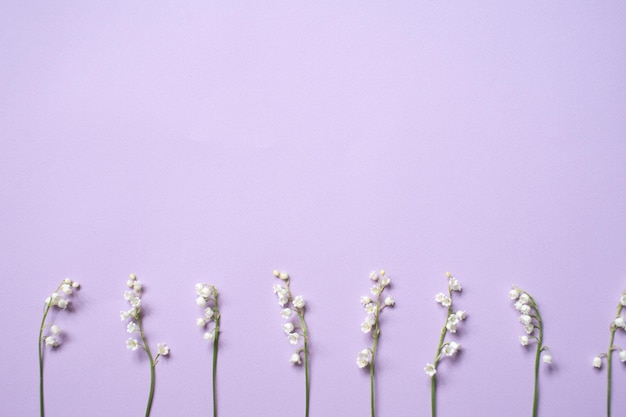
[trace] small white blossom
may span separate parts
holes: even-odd
[[[361,303],[364,307],[365,306],[371,303],[373,301],[369,298],[371,297],[363,296],[361,298]]]
[[[67,295],[71,295],[72,293],[72,286],[68,283],[64,283],[61,287],[61,291],[65,293]]]
[[[363,333],[368,333],[371,331],[372,327],[372,325],[367,321],[366,321],[361,324],[361,329]]]
[[[535,328],[535,326],[533,324],[529,324],[524,326],[524,329],[527,334],[532,334],[534,332]]]
[[[289,279],[289,275],[285,272],[280,272],[278,278],[280,278],[282,280],[287,280]]]
[[[460,310],[455,313],[458,320],[462,321],[466,319],[467,317],[466,311]]]
[[[449,307],[452,303],[452,298],[446,295],[443,300],[442,299],[441,305],[445,307]]]
[[[196,321],[197,326],[199,327],[203,327],[207,324],[207,320],[204,318],[197,318]]]
[[[289,308],[284,308],[286,309],[281,310],[281,315],[284,319],[288,319],[292,316],[293,312],[294,311]]]
[[[369,314],[375,314],[377,311],[378,306],[374,303],[373,302],[368,304],[365,307],[366,312]]]
[[[384,303],[387,306],[393,306],[395,305],[395,301],[393,297],[389,296],[385,298]]]
[[[63,299],[58,300],[57,305],[58,307],[62,309],[66,309],[69,304],[68,300],[61,298]]]
[[[295,307],[300,309],[304,308],[305,304],[305,302],[302,296],[296,296],[293,301],[292,303],[294,306]]]
[[[291,364],[298,365],[302,364],[302,361],[299,353],[293,353],[291,356],[290,360],[289,360]]]
[[[139,328],[135,322],[132,321],[127,324],[127,332],[130,333],[138,332],[139,330]]]
[[[293,323],[289,322],[290,323],[284,323],[283,326],[283,330],[288,334],[292,333],[295,329],[295,327]]]
[[[547,364],[551,364],[552,362],[552,356],[549,354],[544,354],[542,358],[543,362]]]
[[[214,310],[210,307],[208,307],[204,310],[205,318],[210,319],[214,316]]]
[[[130,350],[135,351],[137,350],[139,346],[139,342],[136,339],[132,338],[128,338],[126,342],[126,347]]]
[[[444,355],[449,357],[454,355],[458,350],[460,348],[460,344],[459,344],[455,342],[452,342],[448,343],[443,346],[441,351]]]
[[[157,344],[157,349],[158,355],[163,356],[167,356],[169,353],[170,349],[167,344],[162,343],[158,343],[160,344]]]
[[[48,336],[44,338],[45,345],[48,347],[58,347],[60,343],[58,338],[57,338],[53,336]]]
[[[386,287],[389,286],[391,281],[390,278],[382,278],[380,282],[382,287]]]
[[[529,325],[532,323],[532,319],[531,316],[524,314],[522,314],[519,319],[521,323],[525,325]]]
[[[61,333],[61,329],[60,327],[56,325],[52,325],[50,329],[51,333],[54,335],[59,335]]]
[[[451,291],[456,291],[460,292],[462,289],[462,287],[460,283],[456,278],[452,277],[449,280],[449,287]]]
[[[371,351],[368,349],[362,349],[364,350],[360,351],[357,357],[356,363],[359,368],[363,368],[369,365],[371,358]]]
[[[430,377],[433,377],[437,372],[437,371],[433,364],[427,363],[424,369],[425,373]]]
[[[527,304],[530,302],[530,298],[528,294],[524,293],[522,293],[519,298],[519,301],[523,304]]]
[[[620,299],[620,303],[622,306],[626,306],[626,293],[622,295]]]
[[[525,335],[521,336],[520,335],[519,339],[522,346],[527,346],[529,343],[529,337]]]
[[[437,293],[439,294],[436,294],[435,299],[436,302],[441,304],[443,301],[445,297],[445,294],[441,293]]]
[[[622,362],[626,362],[626,351],[624,350],[620,350],[619,353],[620,361]]]
[[[623,316],[620,316],[616,318],[614,322],[615,326],[619,328],[626,328],[626,323]]]
[[[593,367],[597,368],[601,368],[602,366],[602,361],[601,357],[597,356],[595,358],[594,356],[592,363]]]
[[[203,338],[208,341],[212,341],[214,339],[215,335],[215,328],[214,328],[209,331],[204,333]]]
[[[300,334],[296,333],[290,333],[288,336],[288,341],[292,344],[294,345],[298,343],[300,339]]]
[[[512,300],[516,300],[520,295],[519,291],[515,289],[511,289],[509,292],[509,298]]]
[[[380,294],[381,290],[379,286],[372,286],[370,290],[370,291],[372,295],[376,295]]]
[[[373,281],[377,281],[379,277],[378,276],[377,272],[376,271],[372,271],[369,275],[369,278]]]

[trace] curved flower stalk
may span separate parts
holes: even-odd
[[[453,292],[461,292],[462,287],[459,281],[447,271],[446,276],[448,280],[447,294],[439,293],[435,296],[435,301],[447,309],[446,321],[441,332],[436,354],[433,363],[427,363],[424,369],[425,373],[431,378],[431,412],[433,417],[436,417],[436,380],[437,368],[443,356],[448,357],[454,357],[462,345],[454,341],[445,341],[448,332],[453,334],[456,333],[458,324],[462,321],[466,319],[466,312],[461,310],[454,311],[453,306]]]
[[[602,358],[606,358],[607,362],[607,398],[606,403],[607,413],[607,417],[611,417],[611,399],[612,377],[612,352],[615,350],[619,350],[619,357],[621,362],[626,362],[626,351],[615,345],[614,344],[615,333],[621,328],[622,330],[626,331],[626,318],[622,315],[622,311],[626,303],[626,290],[623,290],[620,300],[617,306],[616,316],[610,325],[610,339],[608,351],[600,354],[593,359],[592,364],[595,368],[602,368]]]
[[[274,270],[273,275],[285,283],[285,286],[277,284],[273,286],[274,293],[277,295],[279,305],[283,308],[281,312],[281,316],[288,321],[282,325],[290,344],[297,345],[302,341],[302,347],[298,348],[291,356],[289,362],[294,365],[302,365],[302,356],[304,357],[305,379],[305,417],[309,416],[310,389],[309,360],[309,347],[308,349],[309,338],[308,329],[305,320],[305,302],[302,296],[293,296],[290,289],[290,276],[285,272],[281,272]],[[297,317],[295,323],[291,319],[295,313]]]
[[[218,351],[220,330],[220,323],[221,315],[219,309],[218,292],[214,285],[197,283],[195,287],[197,296],[196,303],[203,308],[203,317],[196,319],[196,324],[205,330],[204,339],[208,341],[213,341],[212,381],[213,411],[213,416],[217,417],[216,384],[216,372]],[[214,326],[209,330],[208,327],[210,322],[214,322]]]
[[[519,288],[514,286],[509,293],[509,298],[515,301],[514,307],[521,313],[519,319],[523,326],[526,334],[518,338],[522,346],[527,346],[533,341],[537,343],[534,370],[534,385],[533,408],[532,417],[538,416],[538,390],[539,368],[540,358],[548,365],[552,363],[552,357],[548,347],[543,344],[543,322],[537,304],[531,295]],[[545,352],[542,359],[541,356],[542,352]]]
[[[59,347],[63,340],[63,333],[60,327],[54,324],[47,324],[46,320],[52,307],[55,307],[61,310],[67,310],[70,304],[70,297],[80,286],[78,283],[66,277],[53,293],[45,299],[43,316],[40,327],[38,342],[38,348],[40,380],[40,416],[44,417],[45,413],[44,400],[43,346],[54,349]]]
[[[167,344],[161,343],[157,344],[157,354],[153,356],[145,335],[142,320],[142,301],[141,297],[142,291],[142,283],[138,280],[134,274],[130,274],[130,278],[127,282],[127,286],[131,289],[124,291],[124,298],[130,305],[130,309],[119,313],[122,321],[127,321],[127,332],[132,335],[138,333],[140,340],[132,336],[127,339],[126,345],[129,350],[134,351],[140,348],[146,352],[150,363],[150,387],[148,401],[145,414],[145,417],[149,417],[151,410],[154,396],[155,380],[155,368],[160,357],[169,355],[170,349]]]
[[[361,296],[361,302],[367,314],[365,320],[361,325],[361,330],[365,333],[371,333],[373,340],[372,347],[361,350],[357,357],[356,363],[359,368],[363,368],[369,365],[370,377],[370,394],[371,416],[375,417],[375,361],[380,333],[380,315],[384,308],[395,306],[395,300],[390,295],[383,299],[383,292],[390,284],[390,278],[386,277],[385,271],[381,269],[380,274],[374,271],[370,273],[370,279],[375,283],[370,290],[373,299],[368,296]]]

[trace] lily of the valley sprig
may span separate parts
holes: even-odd
[[[542,361],[548,365],[552,363],[552,357],[548,347],[543,344],[544,330],[542,318],[537,304],[531,295],[525,291],[515,286],[509,291],[509,298],[515,301],[514,306],[520,314],[519,320],[524,327],[525,335],[520,336],[519,340],[522,346],[527,346],[532,342],[536,342],[536,349],[534,369],[534,385],[533,406],[532,417],[538,416],[538,406],[539,388],[538,384],[539,376],[539,365],[542,352],[543,354]]]
[[[44,300],[44,307],[43,316],[40,327],[38,343],[40,382],[40,416],[45,417],[44,397],[43,346],[54,349],[59,347],[63,340],[63,333],[60,327],[54,324],[46,323],[49,312],[54,307],[61,310],[66,310],[70,304],[70,297],[80,286],[78,283],[66,277],[53,293]]]
[[[446,321],[441,331],[436,355],[433,363],[427,363],[424,369],[425,373],[431,378],[431,413],[433,417],[436,416],[436,380],[437,368],[442,357],[454,357],[462,345],[454,341],[446,341],[446,336],[448,332],[453,334],[457,332],[457,327],[466,317],[466,312],[461,310],[455,311],[453,305],[453,292],[461,292],[462,287],[459,281],[448,272],[445,277],[448,279],[447,294],[439,293],[435,296],[435,301],[447,309]]]
[[[380,314],[384,309],[395,305],[395,301],[390,295],[383,299],[383,292],[390,284],[390,278],[387,277],[385,271],[381,269],[380,274],[374,271],[370,273],[370,279],[375,282],[369,291],[374,298],[367,296],[361,296],[361,302],[367,314],[364,322],[361,325],[361,330],[365,333],[370,333],[374,339],[371,347],[363,349],[358,355],[356,360],[358,368],[363,368],[369,365],[370,377],[370,396],[371,416],[375,417],[375,361],[380,333]]]
[[[150,373],[151,377],[149,394],[145,417],[149,417],[151,410],[154,396],[155,382],[155,368],[160,357],[168,355],[170,350],[167,344],[161,343],[157,344],[157,354],[153,355],[146,338],[143,326],[142,301],[141,297],[143,288],[142,284],[133,273],[126,284],[130,288],[124,292],[124,298],[130,305],[130,309],[121,311],[120,316],[122,321],[127,322],[127,332],[132,335],[139,334],[140,340],[133,336],[129,337],[126,342],[126,345],[129,350],[135,351],[140,348],[146,352],[150,363]]]
[[[608,350],[606,353],[602,353],[593,359],[592,365],[597,368],[602,368],[602,358],[606,358],[607,362],[607,396],[606,401],[607,417],[611,417],[611,401],[612,379],[612,352],[618,349],[619,353],[620,362],[626,362],[626,351],[615,345],[614,344],[615,335],[618,329],[626,330],[626,320],[622,313],[624,306],[626,306],[626,290],[624,290],[617,306],[616,316],[610,325],[610,340]]]
[[[281,316],[288,321],[283,324],[283,329],[287,336],[289,342],[293,345],[298,345],[302,340],[302,347],[299,347],[291,356],[290,363],[294,365],[302,365],[302,356],[304,357],[305,379],[305,417],[309,416],[310,381],[309,370],[309,347],[308,349],[309,338],[308,329],[305,320],[305,301],[301,295],[293,297],[290,287],[290,276],[285,272],[281,272],[274,270],[273,275],[282,281],[285,285],[274,284],[273,289],[278,298],[278,303],[282,307]],[[297,319],[293,320],[294,312]]]
[[[216,375],[220,328],[220,323],[221,315],[219,309],[218,292],[214,285],[197,283],[195,287],[197,296],[196,303],[203,308],[203,317],[196,319],[196,324],[200,327],[205,329],[204,339],[213,342],[212,380],[213,412],[213,416],[217,417],[216,382]],[[212,321],[214,323],[213,327],[209,329],[207,328]]]

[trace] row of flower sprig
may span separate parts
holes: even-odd
[[[291,356],[289,362],[295,365],[302,365],[304,358],[305,378],[305,417],[309,414],[310,394],[309,332],[305,319],[305,301],[301,295],[293,296],[290,286],[290,278],[287,273],[274,271],[274,276],[282,281],[285,285],[274,285],[274,291],[282,308],[281,315],[286,321],[283,326],[289,342],[294,345],[302,344]],[[373,336],[372,346],[361,350],[357,356],[357,366],[361,368],[370,367],[370,392],[371,414],[375,416],[375,360],[380,334],[380,315],[383,310],[395,305],[394,297],[382,295],[392,282],[384,271],[370,273],[370,278],[374,283],[370,290],[371,296],[362,296],[360,301],[367,314],[360,330]],[[553,357],[544,342],[544,325],[537,303],[529,293],[515,286],[508,293],[520,315],[519,319],[526,333],[518,338],[522,347],[536,343],[534,390],[532,416],[538,416],[539,378],[539,366],[540,360],[549,365]],[[131,334],[138,334],[139,338],[130,336],[126,342],[127,348],[134,351],[141,348],[147,354],[150,364],[151,378],[146,417],[149,416],[154,396],[155,370],[159,358],[167,356],[171,350],[167,344],[161,343],[156,345],[156,356],[150,350],[143,327],[141,298],[143,285],[133,273],[126,283],[128,288],[123,294],[131,308],[121,311],[120,318],[127,322],[126,331]],[[453,310],[453,293],[462,291],[461,283],[447,272],[448,285],[447,294],[441,292],[435,296],[435,301],[447,309],[446,320],[441,332],[435,360],[423,369],[431,379],[431,402],[432,416],[436,416],[436,382],[437,366],[442,358],[455,356],[462,346],[454,340],[446,340],[446,335],[457,333],[457,326],[468,317],[464,310]],[[62,343],[64,334],[58,325],[47,322],[51,308],[66,310],[70,308],[70,298],[81,285],[68,278],[63,280],[54,292],[45,299],[43,316],[39,332],[40,416],[45,416],[44,397],[44,356],[43,347],[58,348]],[[206,330],[203,338],[213,342],[212,382],[213,394],[213,415],[217,417],[216,384],[217,354],[220,330],[220,315],[217,289],[211,284],[196,284],[196,303],[202,307],[202,315],[195,323]],[[626,350],[614,344],[615,334],[620,329],[626,332],[626,318],[622,314],[626,301],[626,289],[620,297],[615,318],[610,325],[609,349],[593,358],[592,366],[600,369],[605,358],[607,363],[607,417],[611,415],[612,352],[617,351],[622,362],[626,362]]]

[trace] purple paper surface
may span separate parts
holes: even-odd
[[[63,2],[4,2],[0,4],[0,277],[6,288],[0,306],[3,339],[0,364],[0,416],[35,416],[38,412],[37,336],[45,299],[65,276],[81,282],[72,313],[62,312],[53,320],[69,335],[62,347],[45,355],[47,416],[143,416],[147,399],[150,373],[145,354],[126,350],[126,326],[119,318],[127,276],[134,272],[144,284],[145,328],[150,344],[169,343],[172,356],[159,362],[152,417],[211,415],[211,348],[194,322],[202,312],[195,302],[194,283],[209,282],[220,290],[222,325],[218,371],[219,416],[304,416],[304,372],[288,363],[293,350],[282,329],[281,309],[272,290],[274,268],[290,272],[293,292],[306,298],[311,341],[311,417],[369,416],[369,375],[356,367],[356,355],[372,341],[359,329],[365,315],[358,299],[370,290],[369,271],[386,269],[397,305],[384,312],[377,364],[377,416],[430,416],[430,384],[422,368],[433,359],[446,311],[433,298],[446,288],[445,272],[450,270],[464,286],[455,304],[469,315],[453,339],[463,344],[456,360],[443,359],[438,375],[438,416],[531,416],[534,350],[518,344],[523,330],[507,293],[513,283],[532,293],[540,307],[554,364],[540,367],[540,417],[605,415],[606,371],[592,368],[591,359],[608,348],[610,323],[626,281],[626,5],[622,2],[369,2],[228,2]],[[613,415],[626,412],[626,367],[615,357]],[[626,349],[626,338],[620,330],[615,342]]]

